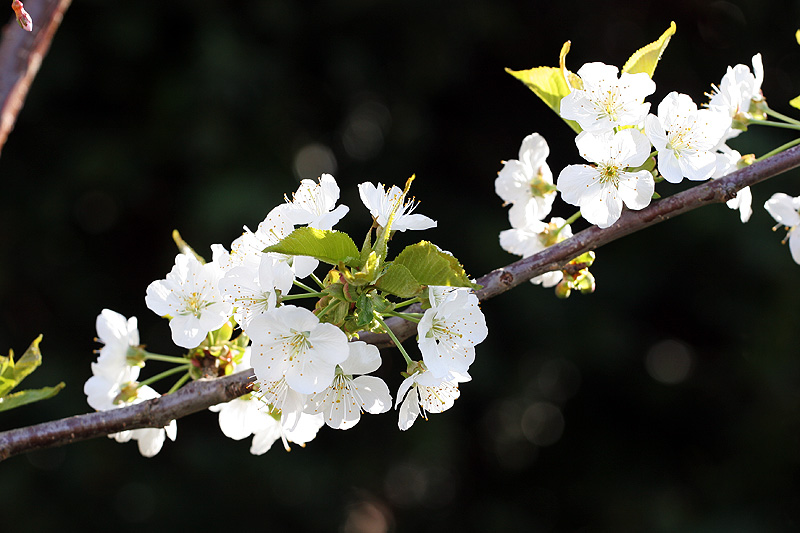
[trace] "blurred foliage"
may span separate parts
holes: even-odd
[[[771,105],[783,113],[800,86],[800,49],[794,41],[799,4],[759,1],[642,3],[551,2],[488,0],[431,2],[250,0],[246,1],[105,2],[85,0],[70,7],[0,159],[0,351],[23,347],[41,331],[48,337],[48,364],[28,380],[32,387],[63,380],[68,385],[56,398],[2,414],[0,430],[90,411],[81,388],[91,372],[95,316],[105,307],[139,317],[142,340],[155,352],[173,353],[167,324],[144,307],[144,288],[172,267],[174,227],[202,255],[216,241],[228,245],[246,224],[253,228],[301,179],[332,171],[352,211],[339,227],[360,236],[369,220],[357,197],[356,184],[368,180],[401,185],[413,173],[420,212],[440,222],[423,236],[452,251],[475,277],[515,259],[497,246],[497,233],[509,225],[492,185],[502,160],[516,157],[522,137],[536,130],[549,140],[553,172],[578,159],[571,130],[505,70],[555,64],[561,44],[572,39],[571,66],[599,60],[620,66],[634,50],[657,38],[673,19],[678,29],[656,73],[653,106],[673,89],[699,101],[729,66],[763,53],[766,72],[764,91]],[[754,189],[755,215],[746,226],[725,206],[707,207],[601,248],[592,269],[598,284],[596,294],[557,300],[549,290],[526,285],[483,304],[490,331],[455,408],[400,433],[394,415],[368,416],[346,433],[325,428],[306,448],[249,456],[249,443],[225,439],[210,412],[179,421],[178,439],[153,459],[140,458],[135,446],[100,439],[14,458],[0,464],[0,492],[15,510],[9,530],[49,530],[72,524],[104,530],[245,527],[278,531],[382,531],[365,527],[385,522],[394,531],[788,531],[800,521],[800,306],[800,273],[760,205],[775,191],[800,195],[796,170]],[[736,142],[759,155],[791,138],[787,133],[752,130]],[[396,391],[403,359],[388,350],[380,372]],[[574,210],[558,201],[553,214],[568,217]],[[662,196],[682,189],[662,182]]]

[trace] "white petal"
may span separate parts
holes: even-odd
[[[642,209],[650,204],[654,190],[655,185],[653,177],[649,171],[644,170],[635,173],[621,172],[618,191],[620,196],[627,207],[634,210],[638,210]]]
[[[361,374],[367,374],[373,372],[379,368],[381,364],[381,359],[379,350],[374,345],[366,343],[362,341],[351,341],[349,344],[349,353],[347,359],[340,364],[343,373],[348,375]]]
[[[764,207],[777,222],[789,227],[794,227],[800,224],[800,215],[793,204],[793,198],[783,193],[776,193],[765,203]]]
[[[406,430],[411,427],[420,413],[419,402],[417,390],[415,386],[406,396],[402,403],[399,414],[398,424],[399,430]]]
[[[588,188],[596,181],[599,176],[599,172],[593,167],[586,165],[569,165],[561,171],[557,179],[557,190],[562,193],[562,200],[573,205],[580,205],[582,197],[586,194]]]
[[[800,232],[796,229],[791,232],[789,239],[789,246],[791,254],[793,259],[796,263],[800,264]]]
[[[361,402],[361,408],[366,412],[373,414],[380,414],[388,411],[391,407],[392,401],[388,387],[382,379],[372,376],[360,376],[353,379],[353,385],[356,389]]]

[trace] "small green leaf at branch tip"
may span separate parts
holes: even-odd
[[[54,396],[65,387],[64,381],[55,386],[36,389],[23,390],[0,398],[0,412],[15,408],[42,400],[48,399]]]
[[[522,82],[530,89],[549,107],[560,116],[560,101],[571,92],[570,85],[580,84],[580,79],[565,68],[565,58],[570,46],[569,40],[562,47],[560,55],[560,67],[538,67],[526,70],[516,71],[506,68],[507,72]],[[583,130],[576,121],[564,120],[577,134]],[[572,81],[574,76],[574,82],[568,83],[566,78],[568,75]]]
[[[34,371],[37,367],[41,365],[42,359],[41,353],[39,349],[39,344],[42,339],[42,335],[39,335],[31,344],[20,359],[15,362],[14,357],[13,350],[10,350],[8,356],[0,356],[0,397],[3,397],[16,387],[24,379]]]
[[[639,49],[627,60],[622,69],[622,73],[628,73],[632,74],[639,73],[645,73],[652,78],[657,65],[671,38],[676,33],[676,26],[674,22],[671,22],[670,27],[655,41]]]
[[[205,259],[194,251],[194,249],[185,242],[176,228],[172,233],[173,240],[178,248],[180,253],[188,255],[193,255],[200,263],[205,264]]]
[[[795,34],[796,41],[800,44],[800,30],[797,30]]]
[[[798,96],[789,101],[789,104],[793,107],[797,109],[800,109],[800,96]]]
[[[360,262],[360,253],[354,242],[346,233],[330,230],[321,230],[310,227],[300,227],[276,244],[265,248],[263,252],[275,252],[289,255],[310,256],[324,262],[335,266],[341,263],[351,267],[358,267]]]

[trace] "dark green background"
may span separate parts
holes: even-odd
[[[175,251],[169,235],[175,227],[203,254],[217,241],[228,246],[246,224],[253,228],[299,181],[294,159],[307,145],[324,145],[336,159],[334,172],[351,212],[340,226],[360,240],[369,221],[355,187],[365,180],[400,184],[414,172],[419,211],[439,220],[439,228],[397,240],[428,239],[453,252],[476,277],[515,259],[497,245],[497,233],[509,225],[492,185],[502,159],[515,158],[523,136],[538,130],[550,142],[553,172],[579,160],[571,132],[532,93],[502,70],[555,64],[562,42],[572,39],[571,69],[591,60],[621,65],[633,50],[657,38],[673,19],[679,28],[656,74],[653,106],[674,89],[700,101],[730,66],[762,52],[766,71],[764,93],[774,108],[797,115],[786,103],[800,92],[800,48],[794,40],[800,13],[796,2],[643,2],[633,10],[629,2],[403,1],[81,2],[70,7],[0,160],[0,350],[21,352],[41,332],[45,366],[24,383],[31,388],[67,381],[58,398],[0,415],[0,430],[89,411],[81,388],[91,372],[95,316],[105,307],[139,317],[142,339],[152,350],[174,354],[167,325],[144,306],[145,286],[169,272]],[[274,531],[352,531],[357,517],[384,517],[394,531],[793,531],[800,526],[800,272],[761,205],[777,190],[800,196],[797,171],[769,181],[754,190],[755,214],[747,226],[722,205],[703,208],[600,249],[593,271],[599,283],[596,294],[557,301],[550,290],[526,285],[483,304],[490,331],[454,408],[400,433],[395,413],[366,417],[349,432],[324,429],[310,445],[287,454],[278,446],[260,458],[248,454],[249,443],[225,439],[210,412],[179,421],[178,438],[153,459],[140,458],[136,446],[100,439],[14,458],[0,464],[1,529],[38,531],[77,526],[122,531],[220,527]],[[687,349],[693,366],[685,381],[668,386],[647,373],[647,353],[664,341],[678,342]],[[736,140],[742,151],[761,154],[793,137],[755,129]],[[400,355],[386,350],[382,370],[394,394],[399,383]],[[564,433],[550,417],[536,432],[537,413],[561,413]],[[558,201],[553,214],[567,216],[575,210]],[[663,183],[658,189],[665,196],[685,187]]]

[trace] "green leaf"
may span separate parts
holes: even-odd
[[[15,362],[13,356],[13,351],[10,351],[9,356],[0,356],[0,411],[3,411],[41,400],[49,398],[58,393],[64,386],[63,382],[56,386],[33,390],[24,390],[9,394],[21,381],[41,365],[42,355],[38,347],[43,335],[39,335],[32,343],[20,359]]]
[[[676,31],[676,26],[674,22],[671,22],[670,27],[663,33],[659,39],[637,50],[626,62],[622,69],[622,73],[628,73],[632,74],[645,72],[651,79],[658,63],[672,36]]]
[[[796,97],[789,102],[790,105],[795,108],[800,109],[800,96],[799,96],[797,97]]]
[[[797,41],[799,45],[800,43],[800,30],[797,30],[795,36]]]
[[[346,233],[330,230],[320,230],[309,227],[301,227],[296,229],[289,235],[276,244],[264,249],[263,252],[273,252],[291,255],[310,256],[329,264],[336,265],[343,263],[348,266],[359,267],[359,251],[352,239]]]
[[[31,403],[50,398],[54,396],[66,385],[62,382],[53,387],[46,387],[39,389],[33,389],[20,391],[0,398],[0,412],[22,406]]]
[[[422,285],[450,286],[480,288],[477,284],[472,283],[461,265],[454,256],[440,249],[435,245],[427,241],[422,241],[404,249],[391,264],[404,266],[417,282]]]
[[[569,76],[573,86],[580,86],[580,79],[565,68],[565,58],[571,43],[567,41],[562,47],[560,55],[560,67],[538,67],[521,71],[505,70],[510,74],[521,81],[554,111],[560,116],[560,101],[570,93],[570,87],[567,83],[565,76]],[[570,120],[564,120],[577,134],[583,131],[577,122]]]
[[[14,388],[26,377],[30,374],[41,364],[42,358],[41,353],[38,346],[42,338],[41,334],[32,343],[20,359],[15,363],[13,357],[13,351],[10,352],[8,357],[0,356],[0,397],[4,396]]]
[[[422,290],[423,286],[416,280],[407,267],[401,264],[394,262],[389,265],[385,272],[378,280],[375,286],[382,291],[404,298],[411,298],[419,294]]]

